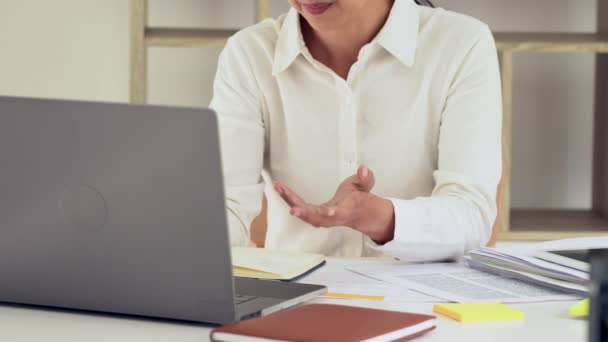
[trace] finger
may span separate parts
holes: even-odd
[[[332,206],[333,207],[322,207],[322,215],[329,217],[334,217],[336,214],[336,208]]]
[[[335,225],[333,217],[335,214],[335,208],[325,208],[325,207],[309,205],[309,206],[303,208],[301,207],[296,207],[291,209],[291,213],[295,216],[315,227],[330,227]]]
[[[356,224],[361,221],[362,217],[361,215],[365,215],[366,209],[365,211],[364,206],[371,194],[362,191],[358,191],[350,194],[339,201],[334,205],[335,211],[333,218],[335,225],[340,226],[346,226],[355,229]]]
[[[327,203],[316,207],[315,210],[319,215],[325,217],[330,218],[334,216],[335,216],[336,208],[331,204]]]
[[[328,227],[331,225],[327,222],[327,218],[322,215],[320,208],[316,207],[309,207],[304,211],[300,217],[303,220],[307,222],[313,226],[318,228],[323,227]]]
[[[339,207],[333,207],[334,211],[332,217],[332,226],[345,226],[347,222],[348,222],[352,215],[348,209]]]
[[[366,192],[370,192],[373,188],[375,184],[375,177],[372,171],[363,165],[362,165],[358,168],[357,173],[357,175],[359,179],[359,184],[362,190]]]
[[[306,202],[301,199],[298,195],[287,186],[278,180],[275,184],[275,190],[280,194],[283,199],[290,207],[301,206],[301,207],[306,206]]]
[[[300,218],[304,209],[297,207],[292,207],[290,210],[290,215]]]

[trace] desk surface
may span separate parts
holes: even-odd
[[[123,341],[162,342],[166,341],[195,342],[209,341],[210,326],[159,320],[143,319],[129,317],[35,308],[23,306],[0,306],[0,341],[22,342],[45,341],[78,342],[83,341],[94,342],[109,341],[118,342]],[[525,312],[526,320],[518,322],[470,323],[464,324],[439,316],[436,330],[416,340],[421,342],[436,341],[463,342],[488,341],[499,342],[548,341],[555,342],[587,342],[587,322],[583,319],[576,319],[569,317],[568,310],[575,302],[549,302],[547,303],[517,304],[513,306]],[[405,303],[382,301],[327,299],[320,298],[312,302],[342,304],[398,311],[432,314],[432,303]],[[360,259],[336,259],[331,262],[346,264],[386,263],[386,260]]]
[[[14,306],[0,306],[0,341],[30,342],[35,341],[60,341],[64,342],[87,341],[91,342],[104,341],[134,341],[157,342],[165,341],[196,342],[209,341],[210,328],[205,326],[157,320],[150,320],[116,316],[89,314]],[[527,341],[576,342],[587,340],[587,324],[585,320],[569,318],[568,309],[574,302],[556,302],[513,305],[527,313],[525,321],[517,322],[473,323],[463,324],[442,317],[438,318],[436,331],[416,340],[421,342],[430,341],[470,342],[474,341],[513,342]],[[422,313],[431,313],[433,304],[419,303],[392,303],[384,302],[325,299],[320,299],[315,302],[343,304]]]

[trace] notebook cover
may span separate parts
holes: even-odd
[[[255,337],[272,340],[319,342],[334,341],[361,341],[434,320],[435,316],[390,311],[329,304],[311,304],[283,311],[263,317],[249,320],[215,329],[211,333],[211,341],[219,341],[213,337],[218,333],[225,333]],[[401,337],[395,341],[405,341],[433,330],[435,326],[408,336]]]
[[[318,254],[286,252],[260,248],[232,247],[231,251],[233,260],[233,272],[236,277],[290,281],[296,280],[304,276],[317,269],[325,264],[325,256]]]

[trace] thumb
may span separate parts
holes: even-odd
[[[363,165],[362,165],[358,168],[357,173],[357,175],[359,179],[359,184],[363,191],[368,192],[370,192],[373,188],[375,184],[375,178],[373,172],[369,169]]]

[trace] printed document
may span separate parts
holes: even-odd
[[[351,270],[363,275],[390,283],[431,296],[455,302],[491,302],[512,303],[535,302],[566,300],[575,300],[582,297],[577,295],[569,295],[543,287],[526,283],[518,280],[499,276],[484,272],[471,269],[459,263],[442,263],[438,264],[398,265],[387,265],[370,267],[366,266],[350,268]]]
[[[437,302],[442,300],[435,297],[411,290],[398,284],[394,284],[371,278],[367,276],[348,270],[346,265],[342,262],[332,261],[330,258],[324,266],[308,275],[298,280],[299,283],[303,283],[323,285],[327,286],[330,293],[336,293],[351,294],[369,296],[385,296],[384,300],[402,302]]]

